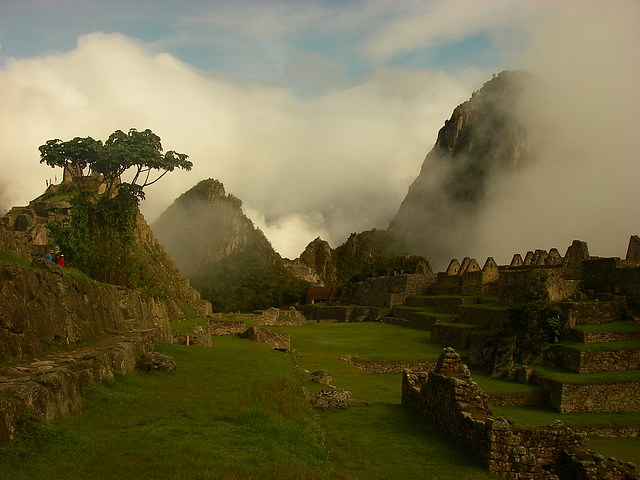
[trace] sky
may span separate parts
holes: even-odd
[[[353,232],[388,227],[446,119],[494,74],[506,69],[530,70],[547,88],[543,96],[531,100],[527,116],[533,139],[539,139],[539,160],[518,178],[495,182],[478,233],[461,246],[460,257],[493,255],[499,262],[508,262],[514,253],[537,248],[566,248],[574,238],[588,241],[592,255],[624,256],[630,234],[640,234],[639,141],[637,117],[640,110],[640,0],[563,0],[405,0],[301,1],[109,0],[0,0],[0,211],[25,204],[43,192],[48,181],[60,182],[61,173],[39,164],[38,146],[53,138],[91,137],[104,140],[115,130],[150,129],[160,136],[165,149],[186,153],[194,165],[192,172],[173,172],[149,189],[141,208],[150,224],[179,195],[205,178],[215,178],[244,203],[244,211],[264,233],[281,255],[294,259],[318,235],[336,248]]]

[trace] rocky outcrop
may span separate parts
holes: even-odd
[[[150,261],[146,263],[146,268],[151,272],[151,276],[155,282],[155,287],[161,296],[171,318],[182,315],[190,308],[207,317],[212,314],[211,303],[200,298],[200,293],[192,287],[189,281],[167,253],[164,248],[158,241],[143,216],[138,214],[136,225],[136,240],[138,244],[148,257]]]
[[[156,352],[144,352],[137,361],[137,366],[143,370],[148,371],[170,371],[176,369],[176,363],[174,358],[169,355],[163,354]]]
[[[35,267],[29,268],[13,264],[0,266],[0,361],[10,357],[21,358],[30,355],[38,355],[51,346],[62,347],[91,340],[105,332],[114,331],[128,331],[134,329],[153,329],[156,341],[171,341],[169,317],[165,306],[151,297],[145,298],[135,291],[115,287],[111,285],[99,284],[88,279],[75,278],[39,268],[37,261]]]
[[[103,340],[100,345],[81,348],[27,363],[23,363],[16,367],[5,367],[0,370],[0,444],[4,444],[14,439],[19,433],[19,424],[29,417],[35,421],[49,422],[61,416],[69,415],[82,407],[81,393],[87,386],[111,379],[118,373],[125,374],[132,372],[135,368],[137,359],[145,352],[150,351],[153,347],[153,338],[152,331],[131,333],[114,339],[108,344]]]
[[[461,235],[469,235],[475,215],[482,207],[488,186],[496,174],[504,175],[517,171],[529,161],[529,147],[525,129],[517,116],[519,103],[530,79],[528,74],[521,72],[502,72],[473,94],[470,100],[458,106],[439,132],[436,143],[425,159],[420,173],[411,186],[388,230],[406,241],[412,251],[424,256],[438,268],[444,267],[448,260],[457,255],[451,239]]]
[[[330,385],[329,388],[322,390],[310,398],[310,402],[313,407],[321,409],[337,409],[335,408],[343,409],[355,402],[351,393],[341,388]]]
[[[318,237],[309,243],[296,262],[300,271],[304,266],[308,269],[305,277],[302,277],[315,284],[324,285],[335,285],[337,282],[337,274],[336,257],[334,252],[329,243]]]
[[[68,219],[73,205],[67,201],[52,201],[57,193],[64,192],[63,185],[50,185],[45,193],[24,207],[14,207],[7,214],[0,218],[0,251],[29,260],[49,252],[55,254],[60,251],[48,234],[47,225],[50,221]],[[157,301],[162,304],[170,317],[183,315],[187,309],[193,309],[205,316],[211,315],[211,307],[209,303],[200,299],[200,294],[190,284],[156,239],[142,215],[137,213],[135,228],[135,241],[139,249],[141,260],[148,272],[147,277],[152,281],[144,287],[162,300]],[[55,268],[52,263],[43,264],[38,267],[51,270]]]

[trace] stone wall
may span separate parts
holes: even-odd
[[[534,383],[541,386],[549,392],[549,404],[557,411],[561,413],[615,412],[640,412],[640,398],[637,393],[640,389],[640,382],[636,381],[626,382],[591,383],[577,384],[562,383],[535,375],[532,379]]]
[[[163,305],[152,299],[145,299],[136,292],[86,280],[70,278],[62,275],[62,270],[45,260],[35,259],[33,268],[20,267],[16,264],[0,266],[0,361],[11,357],[20,358],[31,355],[35,355],[52,346],[62,347],[79,342],[91,340],[103,332],[114,331],[127,331],[133,329],[153,329],[156,333],[156,341],[171,342],[171,336],[168,315]]]
[[[412,297],[408,298],[406,303],[408,306],[419,307],[424,307],[433,306],[440,312],[446,314],[458,314],[460,305],[478,304],[480,300],[476,297],[464,297],[456,296],[452,297],[444,296],[434,296],[432,297]]]
[[[450,323],[437,323],[432,326],[431,331],[431,340],[435,341],[454,348],[465,349],[469,349],[470,347],[473,331],[479,328],[477,325],[473,325]]]
[[[235,320],[210,320],[209,323],[210,327],[211,335],[216,336],[232,335],[236,335],[245,331],[247,327],[245,321]]]
[[[306,320],[320,322],[347,322],[380,321],[381,318],[389,314],[390,308],[367,307],[318,305],[306,305],[302,307],[302,312]]]
[[[293,307],[287,310],[283,310],[272,307],[262,312],[256,320],[257,324],[262,325],[275,326],[273,325],[294,326],[302,325],[306,320],[304,315]]]
[[[484,308],[471,305],[464,305],[459,308],[459,322],[461,323],[478,325],[486,329],[501,329],[510,322],[508,311],[507,309],[502,309]]]
[[[348,356],[346,357],[341,357],[340,359],[367,373],[373,374],[392,373],[401,373],[406,369],[421,371],[432,371],[435,367],[435,362],[428,360],[404,361],[393,361],[371,360]]]
[[[382,321],[413,327],[414,328],[429,329],[436,323],[456,320],[454,316],[446,314],[431,314],[423,311],[405,307],[403,306],[397,306],[392,309],[392,317],[382,319]]]
[[[601,299],[587,301],[573,302],[561,302],[557,304],[566,314],[568,320],[567,327],[571,327],[577,325],[589,325],[606,323],[622,319],[626,310],[626,301],[624,296],[608,295],[603,295]]]
[[[435,282],[435,275],[430,272],[426,274],[408,274],[370,278],[354,284],[348,284],[343,288],[340,303],[386,308],[390,308],[395,305],[403,304],[408,296],[426,292]]]
[[[572,330],[571,333],[575,339],[582,343],[587,344],[605,343],[608,342],[630,340],[636,340],[640,339],[640,330],[622,332],[608,331],[588,331]]]
[[[607,371],[623,371],[640,369],[640,348],[632,348],[613,350],[584,350],[575,348],[571,348],[563,345],[553,345],[552,348],[554,363],[576,373],[583,374]]]
[[[574,432],[557,420],[545,427],[525,429],[519,428],[507,419],[493,417],[489,408],[487,398],[471,379],[469,370],[462,362],[458,354],[452,348],[445,348],[434,370],[430,373],[405,371],[403,375],[402,394],[402,403],[416,409],[454,436],[461,446],[481,459],[490,471],[508,479],[565,480],[600,480],[604,478],[618,480],[639,478],[634,467],[612,460],[601,459],[597,468],[583,468],[585,458],[594,459],[594,454],[585,448],[585,434]]]
[[[541,283],[543,284],[547,293],[549,301],[554,302],[565,300],[580,292],[582,286],[582,282],[578,280],[564,278],[569,275],[566,270],[558,266],[549,267],[504,269],[501,270],[498,282],[498,302],[508,304],[514,304],[522,302],[533,285]]]

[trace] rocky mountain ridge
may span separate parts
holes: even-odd
[[[460,254],[455,243],[455,238],[472,236],[477,215],[483,206],[489,185],[496,176],[517,172],[529,161],[530,153],[526,129],[518,117],[519,108],[524,95],[532,80],[529,73],[517,71],[504,71],[489,80],[465,102],[454,109],[451,117],[439,131],[435,145],[425,158],[418,176],[411,185],[396,215],[387,230],[406,242],[412,252],[422,255],[436,264],[444,265],[453,257]]]

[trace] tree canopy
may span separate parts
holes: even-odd
[[[87,184],[86,180],[90,174],[101,174],[108,192],[112,192],[117,188],[119,192],[127,192],[139,201],[144,199],[144,188],[160,180],[166,173],[178,168],[189,171],[192,166],[187,155],[173,151],[163,152],[161,139],[149,129],[138,131],[132,128],[128,133],[118,130],[109,136],[105,142],[88,137],[77,137],[65,142],[59,139],[49,140],[39,147],[41,162],[53,167],[63,167],[82,190]],[[121,182],[124,173],[130,173],[133,179],[129,182]]]

